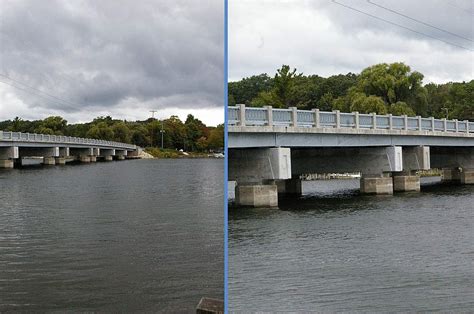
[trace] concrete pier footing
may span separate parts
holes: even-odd
[[[55,165],[56,163],[55,157],[44,157],[43,160],[43,164],[46,165]]]
[[[56,157],[55,162],[56,164],[61,165],[65,165],[66,163],[66,158],[64,157]]]
[[[235,188],[235,197],[237,206],[262,207],[278,207],[278,192],[277,185],[264,185],[260,184],[250,185],[243,185],[237,184]]]
[[[416,175],[394,175],[393,178],[393,188],[394,192],[419,192],[420,190],[420,177]]]
[[[90,162],[97,162],[97,157],[95,156],[90,156]]]
[[[474,184],[474,169],[463,169],[462,173],[461,171],[460,180],[461,184]]]
[[[360,180],[360,190],[362,194],[370,194],[385,195],[389,195],[393,194],[393,181],[391,177],[386,177],[378,176],[380,177],[363,176]]]
[[[449,183],[460,183],[461,181],[461,173],[459,169],[457,168],[443,168],[442,171],[442,182]]]
[[[112,161],[113,160],[113,156],[111,155],[107,155],[109,156],[105,156],[104,159],[106,161]]]
[[[80,162],[85,163],[90,163],[91,161],[90,156],[80,156],[79,159]]]
[[[118,157],[117,155],[117,160],[125,160],[125,156],[121,155],[119,155]]]
[[[14,161],[12,160],[8,160],[8,159],[6,160],[0,160],[0,168],[14,168]]]

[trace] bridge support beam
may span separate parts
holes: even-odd
[[[391,177],[382,175],[380,176],[367,175],[361,177],[360,182],[360,190],[362,194],[392,195],[393,193],[393,181]]]
[[[251,184],[247,185],[237,184],[235,188],[235,197],[237,206],[260,207],[278,207],[278,192],[277,185],[273,184],[266,185],[260,184]]]

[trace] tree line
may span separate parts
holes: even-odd
[[[224,126],[222,125],[215,127],[206,126],[202,121],[189,114],[184,122],[180,120],[177,116],[172,116],[162,121],[152,118],[142,121],[130,121],[114,119],[109,116],[96,118],[92,121],[87,123],[68,124],[67,120],[59,116],[51,116],[41,120],[30,121],[21,119],[17,117],[12,120],[8,120],[0,122],[0,130],[18,132],[25,132],[99,139],[128,143],[138,145],[142,147],[161,147],[161,131],[163,128],[163,147],[169,149],[182,149],[185,151],[195,151],[199,152],[210,151],[218,151],[222,149],[224,145]]]
[[[365,69],[359,74],[350,73],[331,76],[326,78],[316,75],[304,75],[286,64],[282,66],[272,78],[267,74],[256,75],[234,82],[230,82],[228,86],[229,105],[244,104],[257,107],[270,106],[277,108],[296,107],[300,109],[319,109],[325,111],[339,110],[343,112],[352,112],[403,115],[442,118],[465,120],[474,120],[474,80],[467,82],[451,82],[443,84],[437,84],[431,83],[423,85],[424,74],[412,70],[408,65],[400,62],[389,64],[385,63],[373,65]]]

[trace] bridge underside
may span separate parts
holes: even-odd
[[[290,147],[253,148],[229,148],[229,180],[237,182],[236,189],[236,203],[242,206],[268,207],[277,206],[278,202],[278,193],[295,194],[302,194],[301,176],[309,174],[344,173],[361,173],[360,185],[361,193],[374,194],[391,194],[404,191],[420,191],[420,179],[416,172],[420,170],[428,170],[434,168],[443,169],[443,181],[467,184],[474,184],[474,147],[458,146],[389,145],[383,146],[356,147],[345,145],[338,145],[323,147],[294,146]]]
[[[36,164],[52,165],[61,164],[66,164],[66,162],[77,161],[88,163],[100,160],[108,161],[115,160],[123,160],[129,155],[129,151],[126,149],[95,147],[91,147],[76,145],[60,146],[48,145],[43,143],[39,144],[25,143],[17,143],[9,146],[5,145],[0,146],[0,168],[12,168],[17,164],[21,165]],[[136,151],[130,151],[130,154],[137,155]]]

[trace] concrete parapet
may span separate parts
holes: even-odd
[[[442,171],[442,182],[449,183],[460,183],[461,181],[461,173],[459,169],[460,168],[443,168]]]
[[[278,190],[276,185],[243,185],[237,184],[235,188],[235,192],[236,204],[240,206],[259,207],[278,207]]]
[[[385,195],[389,195],[393,194],[393,181],[391,177],[373,177],[368,176],[360,178],[360,190],[362,194],[370,194]]]
[[[461,184],[474,184],[474,169],[463,169],[462,173],[461,171],[460,180]]]
[[[43,163],[45,165],[55,165],[56,163],[55,157],[45,157],[44,156],[42,164]]]
[[[394,175],[393,178],[393,188],[394,192],[409,192],[407,191],[419,192],[420,190],[420,177],[416,175]]]
[[[14,161],[12,160],[0,160],[0,168],[14,168]]]

